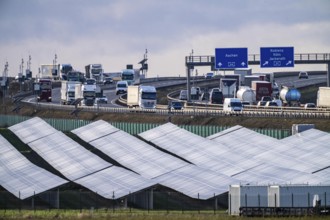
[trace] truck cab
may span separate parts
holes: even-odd
[[[225,98],[224,101],[223,107],[223,111],[227,112],[228,113],[242,112],[243,110],[243,106],[241,100],[237,98]]]
[[[118,81],[116,85],[116,95],[121,94],[127,93],[128,83],[127,81]]]

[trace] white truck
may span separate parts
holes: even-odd
[[[145,86],[142,85],[138,86],[128,86],[127,91],[127,106],[130,108],[136,107],[140,107],[142,109],[155,109],[157,104],[157,92],[155,87],[153,86]]]
[[[103,69],[102,64],[90,64],[85,66],[85,77],[88,78],[94,79],[98,82],[104,81],[103,80]]]
[[[317,95],[317,107],[323,107],[330,108],[330,87],[319,87],[319,89]]]
[[[80,99],[83,99],[82,89],[82,85],[81,82],[75,81],[62,81],[61,84],[61,104],[64,105],[68,104],[69,105],[76,104],[74,103]]]
[[[96,84],[84,84],[83,86],[82,84],[82,89],[84,101],[83,100],[84,105],[89,106],[93,106],[95,102],[96,94]]]
[[[227,114],[229,114],[241,112],[243,111],[243,106],[241,100],[237,98],[225,98],[224,100],[223,107],[223,111]]]
[[[127,81],[128,83],[128,85],[135,85],[140,84],[140,70],[138,69],[124,69],[122,72],[121,76],[121,80],[123,81]]]

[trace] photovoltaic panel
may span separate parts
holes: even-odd
[[[48,190],[62,185],[68,182],[68,181],[61,178],[35,165],[28,160],[19,152],[4,138],[0,135],[0,185],[18,198],[23,199],[33,196]]]
[[[39,117],[35,117],[33,118],[17,124],[10,127],[9,128],[14,134],[20,138],[20,140],[26,144],[33,141],[57,132],[57,130],[50,125]]]
[[[108,199],[115,199],[137,192],[141,190],[146,189],[157,184],[154,181],[146,178],[120,167],[112,166],[112,167],[105,169],[87,176],[79,179],[75,181],[75,182],[84,186]]]
[[[51,165],[60,172],[66,177],[72,181],[82,177],[106,168],[112,165],[86,149],[65,135],[61,132],[57,132],[55,133],[29,143],[29,146],[37,153],[42,157]]]
[[[77,136],[82,137],[85,142],[90,142],[101,137],[108,135],[115,132],[119,131],[119,129],[118,129],[107,122],[102,120],[99,120],[84,126],[71,131],[73,132],[72,133],[76,134]]]
[[[330,141],[330,134],[326,132],[321,131],[314,129],[310,129],[305,131],[291,136],[281,140],[281,143],[283,147],[279,149],[280,154],[281,153],[285,152],[286,154],[306,162],[313,164],[312,171],[312,173],[330,166],[330,149],[329,145]]]
[[[233,176],[234,177],[250,184],[267,184],[265,185],[272,184],[314,184],[327,183],[328,181],[324,177],[320,175],[316,175],[288,168],[286,168],[269,164],[261,164],[261,165]]]
[[[236,152],[241,153],[249,157],[253,157],[259,154],[277,147],[278,140],[274,138],[261,134],[250,129],[245,128],[241,126],[235,126],[233,127],[207,137],[209,139],[226,146],[232,151]]]
[[[208,199],[226,192],[228,191],[228,185],[240,182],[237,179],[229,177],[225,175],[214,172],[210,170],[206,169],[193,165],[189,165],[173,171],[160,176],[154,179],[160,184],[166,186],[191,197],[191,198]]]
[[[104,121],[96,122],[72,131],[74,133],[79,136],[82,140],[86,141],[91,140],[90,135],[79,131],[94,130],[103,130],[103,133],[107,133],[110,135],[102,136],[89,143],[122,165],[147,178],[153,178],[155,177],[187,165],[188,163],[171,155],[161,151],[135,137],[123,131],[116,129],[116,133],[111,131],[115,130],[113,126]],[[91,126],[94,124],[96,127]]]
[[[330,182],[329,178],[320,178],[320,176],[312,175],[315,171],[330,165],[328,156],[317,150],[325,147],[318,148],[318,137],[324,137],[327,133],[312,129],[284,139],[278,140],[258,133],[246,128],[235,126],[235,128],[212,135],[208,138],[218,142],[227,146],[238,153],[247,154],[251,157],[268,165],[267,169],[256,171],[261,175],[268,175],[262,170],[267,170],[267,172],[276,174],[277,178],[294,183],[308,182],[308,179],[317,183],[324,182]],[[243,175],[252,179],[252,170],[246,173],[242,173],[235,177],[239,178],[243,178]],[[310,141],[305,137],[310,134]],[[317,133],[316,135],[312,135],[313,131]],[[284,177],[289,174],[289,179]],[[324,140],[320,142],[324,144]],[[267,181],[267,178],[262,179]],[[262,167],[257,167],[258,169]]]
[[[191,133],[183,129],[173,129],[166,132],[162,125],[138,135],[148,141],[150,141],[157,146],[164,149],[185,159],[198,166],[207,168],[217,172],[230,176],[256,166],[260,164],[241,155],[231,153],[230,149],[225,146],[199,136]],[[158,129],[162,131],[163,135],[158,135],[156,139],[154,134],[160,133]],[[173,127],[172,123],[166,123],[165,127],[170,125]]]

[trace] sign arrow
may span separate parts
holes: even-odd
[[[218,66],[221,67],[222,65],[221,61],[220,63],[219,61]]]
[[[270,63],[267,61],[263,63],[263,66],[268,65]]]
[[[287,66],[291,64],[293,62],[291,60],[287,62],[286,65]]]
[[[241,65],[244,66],[245,66],[245,62],[242,62]]]

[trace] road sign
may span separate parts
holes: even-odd
[[[261,47],[260,50],[260,67],[263,68],[292,67],[294,67],[294,47]]]
[[[246,48],[216,48],[215,51],[215,69],[228,69],[243,68],[247,68],[248,66],[248,49]]]

